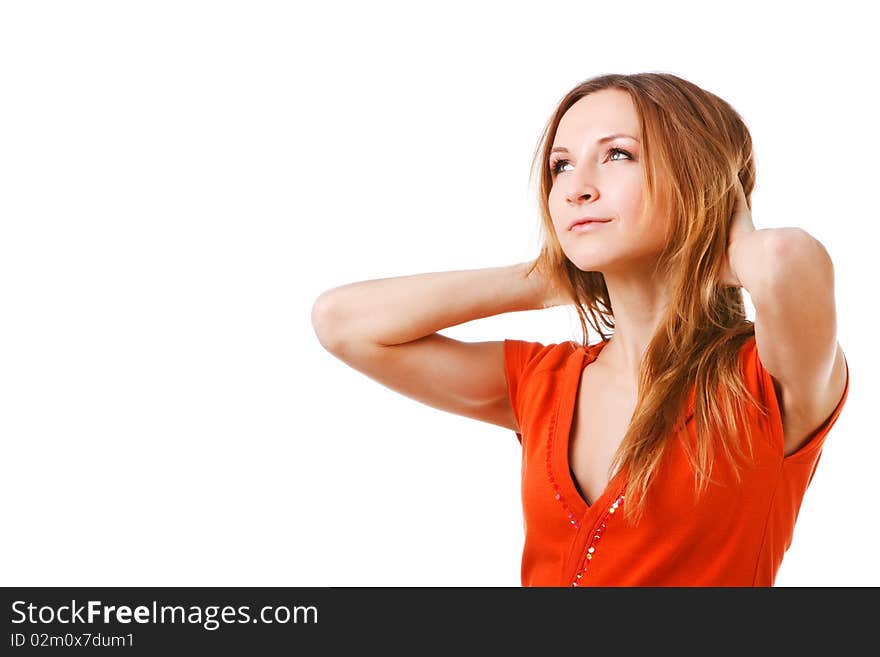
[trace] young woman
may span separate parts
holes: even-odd
[[[523,449],[522,488],[525,540],[521,574],[523,586],[771,586],[790,542],[803,496],[814,474],[826,438],[848,395],[848,367],[837,338],[832,261],[821,243],[800,228],[755,229],[749,212],[755,172],[750,134],[738,113],[724,100],[673,74],[602,75],[579,84],[560,101],[538,145],[543,244],[536,261],[486,269],[433,273],[360,282],[327,291],[316,302],[311,316],[320,342],[341,360],[394,390],[433,407],[514,430]],[[492,315],[572,303],[579,315],[584,340],[552,344],[516,340],[464,343],[436,333],[441,329]],[[756,311],[754,323],[746,319],[741,287],[748,290]],[[603,339],[588,345],[587,321]]]

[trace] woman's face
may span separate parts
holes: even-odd
[[[605,89],[581,98],[565,112],[559,124],[550,155],[552,183],[549,198],[549,207],[557,237],[566,256],[582,271],[597,271],[632,270],[635,265],[653,264],[663,247],[666,222],[661,218],[642,216],[643,180],[638,114],[628,92],[616,89]],[[581,231],[568,229],[571,222],[585,216],[608,219],[607,223],[592,224],[592,228]],[[618,134],[627,135],[603,141],[605,137]]]

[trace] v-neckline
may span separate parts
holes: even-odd
[[[573,355],[569,361],[568,367],[560,393],[561,397],[557,412],[557,420],[554,424],[553,446],[551,464],[555,480],[561,483],[567,501],[572,502],[568,505],[578,512],[581,517],[585,518],[596,509],[602,509],[608,506],[607,500],[611,495],[615,497],[624,489],[623,468],[617,471],[597,498],[590,504],[586,501],[575,483],[569,457],[569,447],[576,403],[579,392],[583,370],[596,360],[599,354],[608,343],[607,339],[584,348],[579,348],[580,357]],[[692,385],[688,398],[685,417],[680,426],[682,428],[694,418],[695,389]]]
[[[596,360],[599,353],[608,343],[607,339],[580,350],[581,358],[572,357],[562,392],[559,421],[555,424],[556,435],[554,439],[555,451],[553,461],[557,481],[561,481],[566,493],[566,497],[578,507],[579,514],[583,516],[605,505],[605,499],[610,495],[617,492],[622,472],[618,471],[609,481],[605,488],[590,505],[579,490],[574,480],[569,457],[569,448],[576,404],[580,386],[583,370]]]

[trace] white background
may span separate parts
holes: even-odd
[[[557,101],[576,83],[600,73],[672,72],[726,98],[745,118],[754,139],[757,167],[752,216],[757,227],[801,226],[826,245],[835,263],[839,336],[852,372],[850,397],[826,444],[776,583],[780,586],[879,586],[877,514],[877,282],[876,36],[864,3],[657,3],[161,2],[5,2],[0,10],[0,521],[0,583],[5,585],[350,586],[519,586],[522,539],[519,443],[510,431],[429,408],[392,391],[344,364],[321,347],[310,324],[311,305],[322,291],[348,282],[416,273],[509,265],[538,255],[538,213],[528,178],[533,149]],[[461,340],[523,339],[554,342],[581,337],[573,310],[557,308],[485,318],[442,331]]]

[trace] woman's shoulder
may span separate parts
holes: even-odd
[[[579,357],[583,354],[593,349],[595,345],[584,347],[576,341],[570,341],[551,343],[543,343],[539,341],[531,341],[515,339],[505,339],[505,359],[509,365],[520,371],[528,370],[534,372],[545,370],[557,370],[566,366],[570,359]]]

